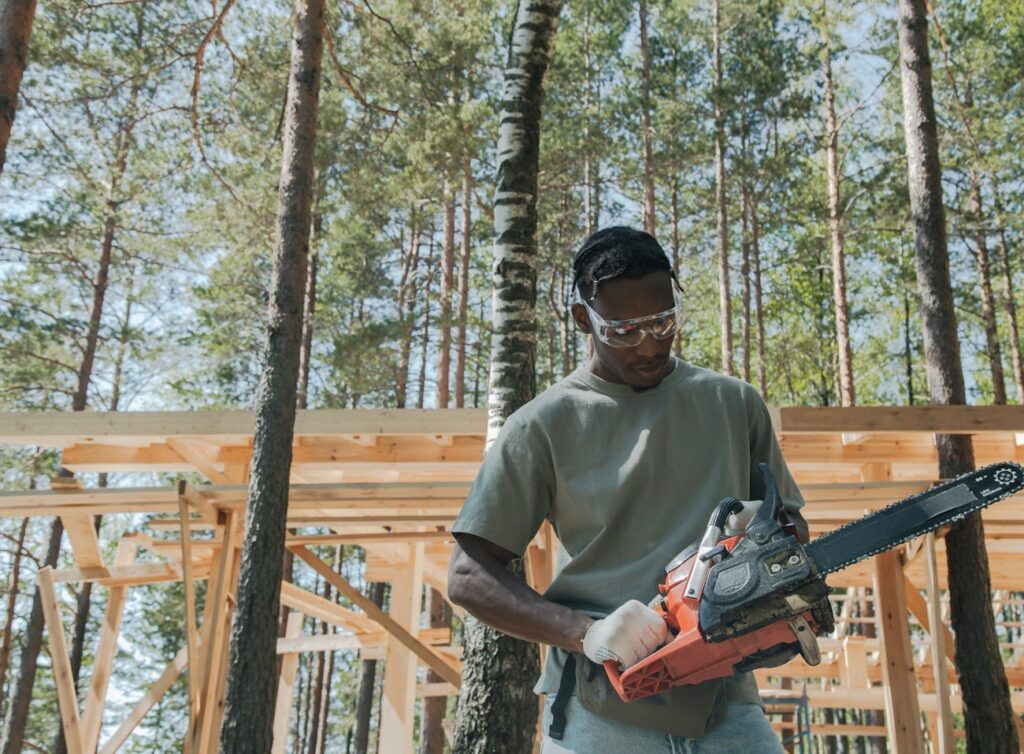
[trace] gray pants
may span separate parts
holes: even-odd
[[[724,720],[715,730],[703,738],[695,739],[669,735],[605,719],[586,710],[573,695],[569,700],[566,709],[566,724],[563,739],[559,741],[549,739],[546,734],[551,721],[551,707],[553,700],[552,694],[546,701],[544,712],[544,737],[540,754],[734,754],[782,754],[783,750],[778,736],[771,728],[768,720],[759,705],[747,703],[730,703]]]

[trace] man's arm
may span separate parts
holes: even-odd
[[[448,588],[449,597],[453,603],[461,606],[479,620],[505,633],[526,640],[540,642],[572,651],[582,652],[584,636],[594,620],[585,614],[547,600],[507,570],[507,565],[516,556],[503,548],[481,537],[464,533],[457,535],[449,569]]]

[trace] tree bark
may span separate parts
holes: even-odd
[[[7,697],[5,684],[12,648],[12,633],[17,599],[19,591],[21,572],[21,564],[29,519],[25,517],[22,521],[18,532],[11,572],[11,581],[10,588],[7,594],[7,606],[0,650],[0,694],[6,701]],[[4,711],[0,709],[0,715]]]
[[[438,327],[439,331],[437,378],[437,408],[448,408],[450,393],[449,387],[451,358],[451,333],[452,297],[455,261],[455,223],[456,207],[454,186],[450,178],[446,177],[442,188],[443,204],[443,237]]]
[[[1002,208],[994,177],[992,179],[996,217],[999,227],[998,244],[1001,266],[1004,302],[1007,314],[1011,354],[1018,403],[1024,404],[1024,361],[1022,361],[1015,295],[1013,285],[1010,251],[1006,236],[1006,231],[1002,216]]]
[[[324,683],[326,668],[326,653],[322,651],[315,653],[316,670],[312,687],[312,694],[310,706],[311,710],[311,720],[308,728],[306,742],[306,754],[317,754],[317,749],[320,739],[321,711],[324,698]],[[331,583],[325,580],[323,584],[323,597],[329,600],[331,595]],[[328,626],[326,622],[320,620],[319,633],[324,637],[328,632]]]
[[[29,42],[36,10],[36,0],[0,0],[0,175],[5,164],[6,151],[16,112],[17,98],[22,78],[28,63]]]
[[[318,255],[317,248],[322,228],[322,217],[317,208],[319,197],[314,195],[309,240],[309,249],[302,318],[302,335],[299,356],[299,381],[297,391],[297,409],[308,409],[308,389],[317,298]]]
[[[472,215],[471,211],[473,192],[472,172],[470,159],[467,154],[464,161],[463,170],[461,232],[461,242],[459,264],[459,298],[457,319],[458,327],[456,341],[455,394],[455,408],[462,408],[465,404],[465,393],[467,345],[468,303],[470,289],[469,283],[472,243]]]
[[[310,224],[315,175],[314,161],[324,24],[324,0],[294,0],[295,32],[292,40],[282,164],[265,358],[256,399],[256,420],[244,538],[230,654],[220,746],[223,754],[271,750],[275,697],[276,644],[295,413]]]
[[[20,754],[25,744],[25,734],[37,667],[37,660],[42,644],[42,631],[44,620],[41,596],[37,586],[34,593],[31,612],[24,636],[24,643],[19,659],[19,675],[13,694],[10,700],[5,723],[6,737],[3,748],[3,754]],[[51,526],[47,550],[43,566],[56,567],[63,533],[63,526],[60,518],[56,516]]]
[[[713,101],[715,133],[715,159],[717,226],[717,250],[719,274],[721,353],[723,373],[733,375],[733,349],[728,248],[728,223],[726,189],[724,117],[722,105],[722,77],[720,0],[713,0]]]
[[[841,406],[854,406],[855,394],[849,326],[849,312],[845,265],[845,249],[842,222],[838,144],[839,129],[836,114],[830,49],[827,43],[822,55],[823,65],[827,171],[830,240],[832,253],[832,278],[839,372],[839,397]]]
[[[648,41],[648,0],[639,0],[639,23],[641,66],[641,130],[643,161],[644,185],[643,218],[644,230],[654,236],[656,227],[653,147],[653,129],[651,117],[650,89],[651,67],[650,51]]]
[[[758,210],[759,202],[759,196],[757,192],[753,192],[751,196],[751,261],[752,269],[754,301],[756,312],[757,345],[758,359],[758,388],[763,397],[767,397],[766,372],[766,340],[763,304],[763,294],[760,247],[760,227]]]
[[[969,192],[970,214],[974,232],[977,271],[982,309],[982,317],[986,338],[986,347],[993,387],[993,403],[997,405],[1005,405],[1007,401],[1000,343],[998,333],[994,299],[991,278],[991,266],[986,232],[984,225],[980,177],[975,169],[971,169],[969,176]]]
[[[395,391],[397,408],[405,408],[408,400],[409,370],[415,326],[415,310],[420,241],[415,209],[410,209],[409,227],[410,231],[408,252],[403,255],[402,273],[398,289],[397,311],[399,318],[399,331],[400,343],[398,372]]]
[[[507,417],[536,394],[537,209],[539,148],[544,77],[548,67],[562,0],[520,0],[510,41],[502,99],[497,154],[498,158],[494,209],[493,326],[488,408],[488,445],[492,444]],[[459,700],[453,749],[456,754],[520,754],[531,750],[537,721],[537,701],[531,689],[539,663],[536,645],[511,638],[467,616],[464,629],[463,680]],[[511,567],[522,578],[524,570],[520,559]]]
[[[370,724],[374,698],[374,692],[376,680],[376,660],[361,660],[359,688],[357,695],[355,714],[355,723],[352,749],[354,754],[368,754]],[[369,598],[379,607],[383,605],[384,584],[379,582],[369,583],[368,594]]]
[[[750,269],[751,243],[749,232],[749,221],[750,191],[747,186],[742,186],[741,228],[741,291],[742,317],[741,327],[742,355],[742,377],[745,382],[750,382],[751,372],[751,292]]]
[[[422,730],[419,754],[444,754],[445,738],[442,723],[446,715],[447,697],[442,696],[424,698],[423,704]],[[429,602],[428,606],[429,624],[431,628],[451,627],[451,613],[443,597],[437,590],[429,589]],[[428,683],[444,681],[442,677],[432,670],[428,670],[425,678]]]
[[[928,24],[924,0],[899,0],[898,36],[911,209],[914,231],[916,270],[920,292],[929,393],[934,405],[966,404],[952,289],[950,281],[937,132],[928,46]],[[963,695],[967,748],[969,753],[1018,751],[1019,747],[1005,672],[998,647],[991,604],[991,584],[981,516],[976,514],[955,525],[946,537],[948,577],[956,648],[956,663]],[[940,476],[950,478],[975,468],[970,435],[937,435],[936,440]]]

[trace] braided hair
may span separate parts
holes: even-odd
[[[655,238],[648,233],[625,226],[613,226],[596,231],[585,240],[573,259],[573,288],[578,288],[581,297],[589,301],[596,295],[598,285],[604,281],[617,278],[636,279],[659,270],[668,271],[675,278],[668,256]]]

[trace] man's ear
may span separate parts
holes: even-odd
[[[578,303],[574,303],[571,307],[572,316],[579,330],[587,334],[591,334],[591,325],[589,317],[584,306]]]

